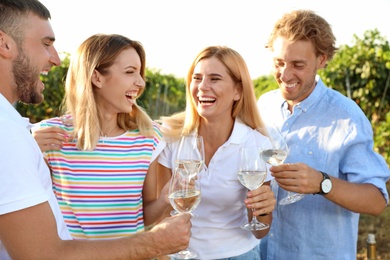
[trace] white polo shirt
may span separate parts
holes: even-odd
[[[50,172],[44,160],[41,152],[36,142],[29,132],[31,124],[17,112],[15,108],[0,93],[0,215],[23,209],[48,201],[51,207],[57,223],[57,229],[59,236],[63,239],[72,239],[68,231],[60,211],[57,201],[53,192]],[[0,242],[0,259],[10,259],[1,241]]]
[[[197,252],[197,259],[210,259],[225,258],[240,255],[247,252],[257,246],[259,242],[250,231],[241,229],[240,225],[248,221],[247,216],[247,210],[244,204],[244,200],[248,191],[238,180],[237,176],[238,166],[238,156],[240,147],[251,146],[255,143],[263,149],[270,148],[271,144],[268,138],[262,135],[257,131],[236,120],[234,126],[231,136],[216,152],[210,161],[208,167],[201,174],[201,201],[199,205],[193,212],[191,235],[189,248]],[[159,158],[159,163],[171,169],[174,164],[175,157],[178,147],[178,142],[173,143],[169,143],[162,153]],[[266,181],[270,181],[273,177],[268,175]]]

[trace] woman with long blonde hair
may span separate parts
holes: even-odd
[[[205,153],[205,168],[200,177],[202,196],[200,203],[193,213],[191,236],[189,249],[197,253],[199,259],[259,259],[258,239],[263,237],[267,234],[269,229],[251,232],[241,229],[240,225],[253,217],[257,218],[262,222],[271,224],[272,218],[271,213],[275,206],[275,198],[269,186],[271,177],[267,178],[266,183],[259,188],[249,192],[237,179],[239,149],[256,143],[264,149],[271,146],[270,142],[263,131],[263,126],[256,103],[256,99],[251,78],[245,62],[239,53],[230,48],[222,46],[211,46],[202,50],[193,61],[188,72],[186,80],[186,111],[162,119],[162,131],[167,141],[167,146],[159,158],[161,170],[165,175],[167,180],[171,176],[180,135],[185,134],[196,133],[203,137]]]

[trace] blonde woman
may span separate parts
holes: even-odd
[[[239,148],[257,143],[261,147],[266,148],[271,145],[268,139],[262,131],[263,126],[258,110],[251,78],[245,62],[239,53],[230,48],[222,46],[211,46],[204,49],[197,55],[189,69],[186,80],[186,108],[185,112],[162,118],[162,131],[167,140],[167,146],[158,159],[167,181],[171,175],[178,146],[178,139],[180,135],[196,132],[204,138],[205,158],[205,171],[200,176],[202,195],[201,204],[192,212],[195,216],[192,220],[191,236],[189,249],[196,252],[199,259],[259,259],[258,240],[266,235],[269,229],[251,232],[241,229],[240,225],[253,217],[257,218],[262,222],[271,224],[272,217],[271,213],[275,206],[275,199],[269,185],[271,179],[270,175],[264,185],[257,189],[249,192],[239,181],[237,177]],[[252,208],[255,209],[252,217]]]
[[[144,231],[144,227],[157,221],[169,203],[162,198],[157,199],[156,187],[157,183],[157,157],[165,145],[158,127],[135,101],[145,89],[145,53],[141,44],[120,35],[112,35],[96,34],[84,41],[71,61],[65,84],[65,115],[60,118],[53,118],[40,123],[40,130],[34,132],[35,138],[44,152],[52,173],[53,187],[69,230],[74,239],[94,239],[115,238],[138,233]]]

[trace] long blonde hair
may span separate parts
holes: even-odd
[[[71,61],[65,83],[65,97],[63,103],[63,107],[64,113],[72,115],[73,119],[75,137],[78,139],[77,147],[82,150],[92,150],[96,147],[101,131],[102,124],[99,117],[98,108],[95,99],[95,88],[92,82],[92,76],[95,69],[99,71],[102,75],[109,73],[108,69],[114,62],[117,56],[124,50],[131,48],[135,49],[139,56],[141,61],[141,76],[145,81],[145,67],[146,61],[144,47],[137,41],[131,40],[121,35],[113,34],[108,35],[104,34],[97,34],[90,37],[81,44]],[[153,136],[153,127],[151,119],[142,108],[135,103],[131,113],[122,113],[118,114],[117,123],[122,129],[129,130],[139,129],[140,134],[147,136]],[[144,86],[139,91],[137,98],[144,92]]]
[[[264,127],[258,110],[256,96],[255,96],[253,84],[249,71],[245,62],[241,55],[237,51],[225,46],[209,46],[200,51],[192,63],[187,74],[186,81],[186,107],[185,111],[173,115],[169,117],[161,117],[162,125],[162,131],[164,136],[176,139],[182,134],[187,134],[198,130],[200,122],[200,117],[197,112],[197,108],[196,103],[193,99],[190,92],[190,86],[192,79],[194,70],[199,61],[203,59],[207,59],[213,57],[218,59],[227,69],[229,74],[232,78],[241,87],[241,98],[234,103],[231,113],[232,118],[237,118],[250,127],[257,130],[265,135]]]

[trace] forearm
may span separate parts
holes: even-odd
[[[336,178],[332,178],[333,187],[330,193],[324,196],[328,199],[342,207],[354,212],[365,214],[378,215],[385,209],[386,205],[386,201],[382,194],[378,188],[371,184],[360,184],[352,183]]]
[[[55,259],[74,259],[79,260],[102,259],[106,260],[115,259],[149,259],[158,256],[167,254],[166,250],[159,248],[156,237],[157,233],[147,232],[130,237],[119,239],[100,241],[63,241],[62,248],[58,251],[61,252],[60,257],[56,256]]]
[[[268,234],[271,227],[272,221],[272,213],[267,214],[261,215],[256,217],[259,222],[265,223],[269,225],[269,228],[257,231],[252,231],[252,234],[258,239],[260,239],[264,237]]]
[[[144,203],[144,220],[145,226],[148,226],[153,224],[157,222],[163,218],[169,216],[169,213],[168,214],[166,213],[171,211],[172,207],[168,204],[164,198],[160,196],[159,198],[153,201],[148,203]]]

